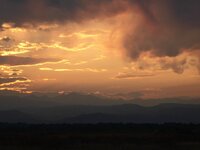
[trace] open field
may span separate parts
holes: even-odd
[[[174,150],[172,149],[181,150],[200,150],[200,125],[187,124],[164,124],[160,125],[152,124],[103,124],[90,125],[88,124],[83,125],[79,124],[69,125],[64,124],[60,125],[38,125],[16,124],[0,124],[0,149],[7,150],[46,150],[65,150],[63,149],[72,150],[94,150],[92,149],[101,150],[130,150],[134,149],[149,150],[158,150],[162,148],[162,150]]]

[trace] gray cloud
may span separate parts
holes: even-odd
[[[19,65],[32,65],[41,63],[50,62],[54,62],[58,61],[58,59],[54,59],[40,58],[25,57],[11,56],[0,56],[0,65],[8,65],[12,66]]]
[[[199,17],[200,11],[200,0],[164,0],[160,1],[156,0],[141,0],[138,6],[140,7],[140,12],[142,15],[142,20],[137,27],[133,29],[128,35],[125,35],[124,42],[124,46],[126,50],[125,52],[131,59],[135,60],[144,52],[151,52],[153,55],[162,57],[163,56],[169,56],[173,57],[178,55],[185,50],[200,50],[200,21]]]
[[[0,85],[6,83],[11,83],[17,81],[26,81],[27,79],[28,78],[19,77],[14,77],[16,78],[11,77],[13,78],[9,77],[8,78],[4,77],[0,77]]]
[[[165,70],[172,69],[174,72],[179,74],[183,73],[187,64],[187,60],[185,59],[179,61],[175,60],[174,60],[171,62],[166,61],[166,60],[163,59],[159,61],[161,68]]]
[[[96,0],[0,0],[0,17],[1,19],[0,24],[3,24],[5,22],[10,22],[15,23],[16,26],[23,26],[23,24],[28,23],[32,24],[43,23],[61,22],[72,21],[82,21],[86,19],[91,19],[103,16],[109,16],[114,15],[123,9],[122,5],[115,5],[116,2],[120,2],[120,0],[100,0],[102,1]]]

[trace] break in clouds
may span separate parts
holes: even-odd
[[[199,17],[200,11],[200,0],[0,0],[0,18],[1,30],[5,30],[4,23],[12,23],[13,27],[33,27],[43,23],[56,23],[60,24],[64,23],[73,22],[79,23],[93,19],[102,19],[116,16],[122,13],[132,13],[134,18],[136,15],[138,19],[134,19],[123,26],[124,36],[123,34],[122,44],[124,48],[123,52],[133,61],[138,60],[143,53],[149,53],[153,56],[158,57],[175,57],[185,52],[188,53],[194,53],[195,56],[199,58],[200,40],[200,21]],[[171,64],[173,70],[178,73],[182,73],[181,69],[185,63],[178,63],[182,66],[177,66],[177,61],[176,64]],[[163,68],[168,68],[169,62],[162,64]],[[5,56],[1,62],[1,64],[6,64]],[[27,58],[21,60],[27,62]],[[198,68],[199,64],[198,60],[196,65]],[[10,39],[2,39],[6,41]],[[16,61],[19,58],[15,58]],[[29,60],[27,64],[30,64]],[[184,62],[184,60],[180,61]]]

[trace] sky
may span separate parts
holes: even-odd
[[[0,0],[0,91],[17,91],[21,93],[44,92],[56,92],[60,93],[69,91],[102,94],[133,93],[141,95],[145,98],[178,97],[200,97],[200,21],[199,17],[200,11],[200,0],[89,0]]]

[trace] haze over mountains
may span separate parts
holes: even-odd
[[[182,97],[151,99],[143,99],[142,97],[136,96],[132,96],[132,98],[126,99],[126,95],[119,94],[111,95],[112,96],[106,95],[97,94],[89,93],[91,94],[86,93],[82,93],[72,92],[60,94],[56,93],[42,93],[24,94],[16,92],[7,91],[3,91],[5,92],[0,93],[0,110],[5,109],[5,110],[10,109],[20,108],[27,107],[48,107],[53,106],[74,105],[109,105],[130,104],[135,104],[147,106],[152,106],[157,105],[163,103],[171,103],[192,104],[200,104],[200,98],[196,97]]]
[[[135,99],[131,100],[115,99],[110,98],[91,94],[71,93],[65,94],[41,94],[40,93],[27,95],[25,94],[20,95],[14,94],[5,95],[1,95],[0,106],[0,122],[19,123],[17,122],[26,123],[121,123],[163,123],[167,122],[186,123],[200,123],[200,103],[198,98],[183,98],[149,99],[151,100]]]

